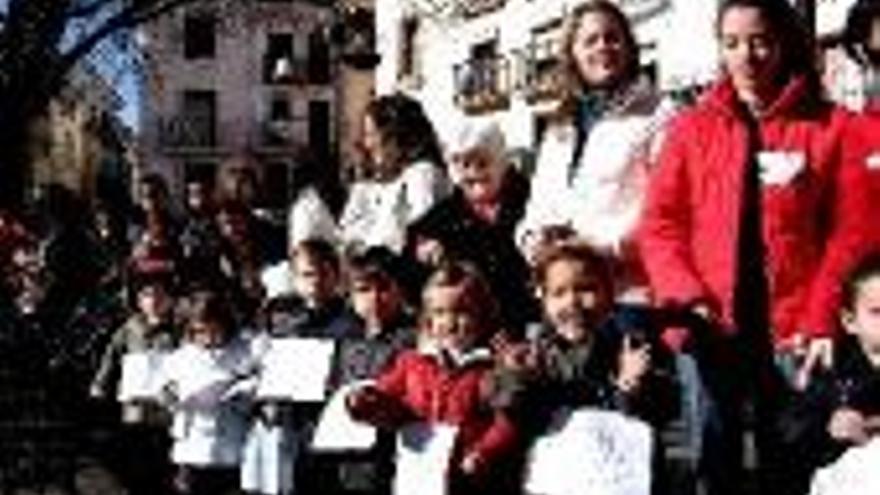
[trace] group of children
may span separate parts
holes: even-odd
[[[613,304],[613,282],[602,258],[587,247],[571,242],[548,247],[535,267],[535,282],[546,320],[529,331],[525,338],[506,331],[499,316],[499,303],[475,266],[452,262],[439,266],[424,283],[419,304],[408,304],[401,281],[407,269],[398,256],[383,248],[372,248],[342,263],[330,243],[307,239],[292,249],[290,258],[296,292],[265,302],[255,328],[238,328],[222,295],[202,287],[176,298],[164,277],[142,277],[136,291],[136,310],[111,341],[92,388],[94,397],[110,397],[120,382],[125,354],[153,351],[168,353],[161,370],[161,393],[154,399],[123,399],[124,452],[137,453],[129,461],[126,484],[137,492],[215,494],[238,488],[251,493],[389,493],[394,473],[394,431],[415,422],[456,427],[457,432],[448,467],[448,493],[521,493],[525,454],[530,443],[549,427],[553,414],[562,408],[597,407],[634,415],[659,426],[677,414],[677,385],[669,357],[657,340],[650,310],[618,307]],[[351,417],[378,427],[378,442],[366,452],[320,454],[308,447],[323,404],[261,397],[255,389],[271,341],[290,337],[334,342],[334,352],[325,385],[328,394],[350,384],[368,380],[348,393],[344,401]],[[208,383],[222,387],[211,395],[201,386]]]

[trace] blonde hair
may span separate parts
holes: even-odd
[[[458,288],[476,317],[478,326],[486,339],[501,327],[500,313],[497,301],[492,291],[482,274],[472,264],[460,262],[449,262],[443,264],[434,271],[426,282],[422,291],[422,310],[421,321],[423,327],[430,323],[430,318],[428,310],[431,293],[438,288]]]
[[[627,83],[637,78],[639,71],[639,48],[630,21],[622,10],[615,4],[607,0],[590,0],[574,8],[568,16],[565,21],[558,59],[559,63],[558,67],[560,102],[555,115],[557,119],[563,120],[571,117],[575,110],[578,98],[584,93],[585,85],[576,61],[572,52],[577,32],[583,17],[588,14],[595,14],[604,16],[612,20],[619,25],[625,45],[625,51],[629,59],[625,65],[625,69],[621,82]]]

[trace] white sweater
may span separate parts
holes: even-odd
[[[427,161],[419,161],[410,165],[395,179],[389,182],[362,181],[353,185],[340,222],[341,238],[346,245],[362,247],[385,246],[397,252],[401,252],[404,246],[407,227],[423,215],[438,202],[450,193],[451,185],[445,172],[434,164]]]
[[[570,179],[569,174],[577,133],[573,125],[556,126],[548,129],[540,146],[535,174],[532,179],[530,196],[525,215],[517,229],[517,243],[528,255],[538,234],[544,228],[552,226],[566,226],[571,228],[584,240],[603,252],[619,253],[624,243],[630,240],[638,221],[648,181],[650,165],[657,146],[659,132],[672,113],[672,105],[662,104],[659,96],[647,83],[637,83],[617,106],[613,107],[590,131],[579,160]]]
[[[187,343],[171,354],[164,365],[165,382],[173,387],[177,396],[171,433],[174,442],[171,453],[172,461],[176,464],[200,466],[218,466],[233,467],[239,464],[248,427],[247,402],[240,396],[230,397],[231,385],[244,383],[242,377],[254,375],[255,366],[249,341],[235,338],[222,348],[210,349]]]

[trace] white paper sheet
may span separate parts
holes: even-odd
[[[860,495],[880,493],[880,449],[880,438],[876,437],[863,446],[850,448],[835,462],[817,471],[811,485],[810,495]]]
[[[377,437],[376,429],[371,425],[356,421],[352,418],[346,406],[346,398],[352,391],[374,383],[368,380],[354,382],[341,387],[332,396],[323,410],[312,440],[312,449],[319,451],[365,451],[370,449],[375,445]]]
[[[335,346],[334,341],[323,339],[286,338],[272,340],[262,359],[262,369],[256,397],[268,399],[290,400],[296,402],[322,402],[326,396],[326,385],[329,377]]]
[[[159,400],[162,387],[162,368],[166,354],[157,352],[142,352],[138,353],[130,353],[123,356],[121,378],[118,389],[118,401],[123,402],[129,402],[135,400]]]
[[[619,413],[589,409],[581,409],[568,413],[561,413],[550,432],[539,438],[530,452],[525,486],[528,492],[546,495],[649,495],[651,486],[652,436],[650,426],[641,421],[627,417]]]
[[[396,469],[393,491],[394,495],[447,495],[447,477],[450,458],[456,438],[457,429],[451,426],[414,423],[400,430],[398,434],[396,454]]]

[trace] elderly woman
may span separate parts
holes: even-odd
[[[409,252],[425,265],[434,265],[447,258],[471,262],[483,271],[502,307],[502,316],[509,331],[518,332],[535,316],[535,305],[528,287],[529,270],[527,263],[514,242],[515,227],[522,217],[529,192],[528,181],[507,163],[505,156],[505,143],[503,134],[495,123],[466,123],[456,134],[447,149],[454,188],[452,195],[439,203],[409,229]]]

